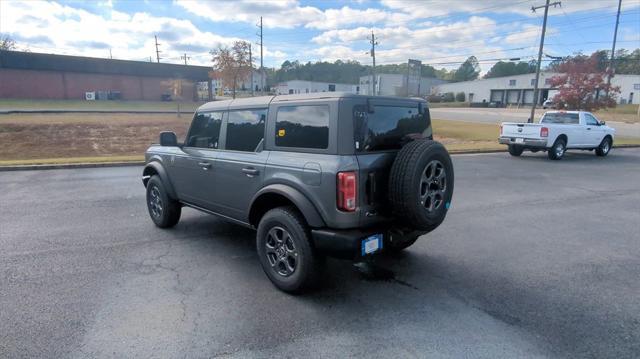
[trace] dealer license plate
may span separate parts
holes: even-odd
[[[382,249],[383,245],[383,234],[375,234],[362,240],[361,245],[361,251],[363,256],[369,254],[373,253]]]
[[[515,141],[515,143],[524,143],[524,139],[522,138],[516,138]]]

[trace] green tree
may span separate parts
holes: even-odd
[[[532,62],[507,62],[499,61],[488,71],[484,78],[491,78],[531,73],[535,73],[535,62],[531,63]]]
[[[467,81],[477,79],[479,75],[480,71],[480,67],[477,59],[475,56],[471,56],[464,62],[460,66],[456,71],[453,78],[454,81]]]

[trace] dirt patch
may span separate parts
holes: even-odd
[[[0,116],[0,160],[8,160],[71,157],[91,157],[133,155],[142,155],[150,144],[158,142],[158,136],[161,131],[175,131],[179,139],[184,139],[191,117],[178,118],[174,115],[115,114],[111,115],[81,114],[66,115],[12,115]]]

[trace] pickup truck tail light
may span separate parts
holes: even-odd
[[[339,172],[337,175],[337,208],[343,211],[352,212],[356,210],[357,177],[356,172]]]
[[[546,127],[541,127],[540,132],[540,137],[548,137],[549,133],[549,129]]]

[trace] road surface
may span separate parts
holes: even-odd
[[[514,158],[505,153],[454,156],[456,182],[453,206],[444,224],[401,255],[382,255],[366,266],[357,267],[348,261],[328,260],[322,289],[302,296],[290,296],[275,289],[265,277],[256,258],[253,232],[186,208],[178,227],[165,231],[154,227],[147,216],[139,167],[35,171],[0,172],[0,356],[9,358],[240,357],[374,357],[507,358],[548,357],[637,358],[640,351],[640,248],[638,233],[640,218],[640,149],[616,149],[605,159],[587,153],[569,154],[561,161],[548,161],[543,153]]]

